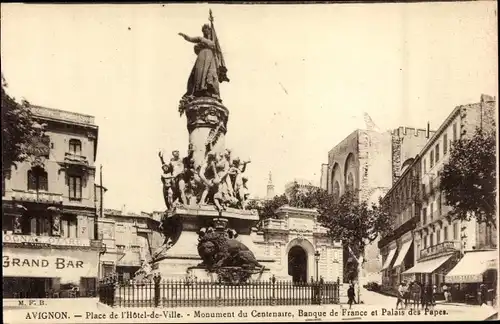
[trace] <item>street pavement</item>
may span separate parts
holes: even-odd
[[[185,308],[176,307],[175,310],[171,308],[113,308],[100,304],[97,300],[81,299],[48,300],[46,305],[41,306],[17,305],[11,301],[9,305],[4,304],[4,323],[99,323],[109,321],[109,314],[113,311],[119,314],[130,312],[142,314],[155,312],[162,315],[156,319],[146,318],[148,322],[202,322],[220,322],[222,318],[209,316],[210,314],[223,312],[237,314],[230,318],[224,318],[224,322],[242,322],[271,321],[276,322],[323,321],[432,321],[438,320],[445,321],[476,320],[485,320],[498,311],[490,306],[479,306],[438,304],[429,312],[409,310],[410,308],[403,310],[395,310],[396,298],[363,289],[360,292],[362,304],[353,304],[351,310],[342,298],[341,305],[288,306],[228,307],[211,307]],[[68,311],[69,318],[65,320],[55,319],[32,318],[34,312],[43,313]],[[116,318],[115,322],[141,322],[141,318]],[[280,315],[276,316],[265,312],[290,312],[291,315]],[[182,316],[172,319],[169,312],[178,312]],[[244,318],[237,317],[239,312],[245,312],[249,315]],[[195,310],[207,315],[197,317]],[[31,313],[31,319],[26,315]]]

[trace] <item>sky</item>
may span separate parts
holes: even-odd
[[[162,149],[166,154],[175,149],[186,152],[188,141],[185,116],[179,117],[178,102],[186,90],[186,83],[196,57],[192,45],[179,36],[179,32],[201,37],[201,26],[208,21],[209,7],[213,11],[215,27],[221,45],[231,81],[221,85],[221,96],[230,113],[225,145],[243,159],[252,159],[247,169],[250,191],[255,196],[265,196],[269,172],[271,171],[276,194],[283,192],[285,184],[295,178],[306,179],[319,183],[321,164],[327,162],[328,151],[356,129],[365,128],[363,114],[367,113],[381,130],[387,130],[403,126],[425,128],[428,121],[435,130],[456,105],[478,102],[482,93],[497,96],[497,22],[496,1],[457,3],[260,5],[194,4],[88,5],[53,5],[1,4],[1,49],[2,71],[9,85],[8,92],[18,98],[25,98],[33,104],[93,115],[100,130],[96,166],[103,165],[103,183],[108,189],[105,198],[105,207],[139,211],[164,210],[160,178],[161,170],[157,152]]]

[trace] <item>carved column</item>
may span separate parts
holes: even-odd
[[[60,231],[61,217],[61,209],[60,209],[56,207],[48,207],[47,210],[49,211],[51,218],[51,235],[54,236],[59,236],[61,235]]]
[[[207,97],[196,97],[189,101],[185,102],[181,101],[180,108],[185,112],[187,120],[187,126],[189,133],[189,143],[193,146],[194,154],[194,159],[196,167],[202,164],[205,158],[207,144],[212,143],[212,150],[219,153],[225,149],[225,136],[227,129],[227,124],[229,112],[227,108],[219,101],[213,98]]]

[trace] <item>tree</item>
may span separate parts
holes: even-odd
[[[247,209],[256,209],[259,214],[259,219],[262,220],[270,218],[276,218],[275,211],[280,207],[284,205],[288,204],[289,201],[285,195],[280,195],[274,197],[270,200],[265,201],[260,204],[254,201],[252,201],[248,204]]]
[[[43,131],[43,126],[37,123],[34,118],[28,102],[24,100],[20,103],[6,93],[7,84],[2,73],[1,98],[1,112],[2,134],[2,174],[4,179],[8,172],[10,172],[11,167],[25,160],[27,156],[27,150],[33,138],[41,135]]]
[[[496,141],[495,134],[477,128],[472,137],[458,139],[451,147],[449,160],[444,166],[441,176],[440,188],[443,192],[447,204],[452,207],[451,216],[456,219],[468,220],[473,216],[480,223],[496,226],[496,187],[497,183],[496,174]]]
[[[388,235],[392,230],[392,225],[389,207],[379,199],[379,204],[371,204],[371,206],[365,201],[359,201],[358,191],[348,191],[336,201],[332,199],[323,202],[318,209],[319,215],[318,219],[322,225],[328,229],[328,233],[331,238],[335,240],[341,240],[343,244],[349,251],[351,255],[347,262],[348,274],[350,280],[354,279],[357,272],[364,261],[364,251],[366,246],[375,240],[380,236]],[[354,269],[357,264],[358,269]]]

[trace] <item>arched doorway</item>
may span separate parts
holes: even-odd
[[[293,283],[300,282],[307,282],[307,253],[302,247],[298,246],[293,246],[288,253],[288,274],[292,276]]]

